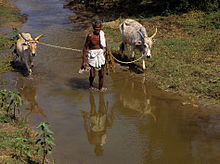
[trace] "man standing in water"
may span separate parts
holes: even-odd
[[[106,47],[106,43],[104,33],[101,29],[102,25],[101,21],[96,21],[92,23],[93,28],[93,32],[92,32],[88,34],[84,45],[83,52],[83,59],[82,68],[86,69],[87,64],[91,67],[90,72],[89,83],[90,81],[90,88],[93,88],[93,83],[95,76],[95,70],[98,70],[99,78],[99,91],[103,91],[104,71],[105,61],[104,52],[104,48],[108,48]],[[86,55],[88,54],[87,58],[87,63],[86,61]]]

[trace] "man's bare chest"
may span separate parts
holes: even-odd
[[[96,45],[100,43],[100,39],[99,35],[93,35],[90,41],[92,45]]]

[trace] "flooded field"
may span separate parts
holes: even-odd
[[[198,115],[200,108],[194,108],[190,105],[182,106],[183,98],[177,96],[160,90],[151,82],[145,77],[126,71],[118,71],[109,76],[105,76],[104,86],[109,89],[105,92],[101,93],[89,90],[88,73],[80,74],[78,72],[82,61],[82,53],[38,45],[38,49],[33,70],[33,74],[29,77],[25,77],[18,72],[11,72],[1,75],[1,79],[10,84],[0,86],[17,90],[21,93],[24,103],[22,114],[29,123],[34,126],[43,121],[49,122],[54,133],[55,141],[56,145],[53,152],[53,156],[55,163],[59,164],[63,163],[68,164],[120,164],[177,163],[220,163],[220,113],[213,113],[205,117]],[[69,21],[68,15],[73,13],[67,9],[63,9],[64,2],[59,0],[17,0],[16,4],[21,10],[21,12],[28,15],[28,20],[20,30],[22,32],[29,32],[35,37],[41,34],[44,34],[40,41],[45,43],[78,49],[82,49],[85,39],[86,33],[82,30],[80,26],[75,25]],[[95,87],[99,84],[96,76]]]

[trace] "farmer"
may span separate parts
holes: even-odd
[[[105,65],[104,48],[108,49],[107,48],[104,33],[101,29],[102,25],[101,21],[96,21],[92,23],[93,30],[94,31],[88,34],[84,45],[83,52],[83,59],[82,68],[85,70],[88,62],[89,67],[91,68],[90,71],[89,84],[90,82],[90,88],[93,88],[93,83],[95,76],[95,70],[97,70],[99,75],[99,88],[98,86],[99,91],[103,91],[104,90],[103,86],[104,76],[104,67]],[[87,62],[86,61],[86,55],[87,57]]]

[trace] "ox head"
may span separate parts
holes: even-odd
[[[148,58],[152,57],[151,56],[151,50],[150,50],[154,41],[154,39],[153,39],[155,36],[157,32],[157,27],[155,32],[151,37],[145,36],[143,34],[139,29],[138,32],[140,35],[142,39],[142,41],[138,41],[136,42],[136,46],[140,48],[139,49],[144,56]]]
[[[40,35],[33,39],[32,38],[30,39],[25,36],[21,33],[18,35],[26,41],[23,43],[23,46],[27,46],[27,48],[30,52],[31,56],[36,56],[36,51],[38,40],[44,35]]]

